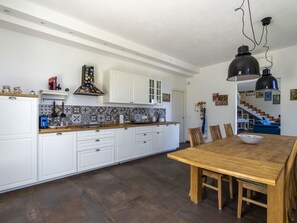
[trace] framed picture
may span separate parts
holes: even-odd
[[[170,102],[170,94],[166,93],[163,93],[162,96],[162,101],[165,102]]]
[[[213,93],[212,97],[213,95],[213,101],[215,102],[219,100],[219,93]]]
[[[221,106],[228,105],[228,95],[219,95],[219,98],[215,103],[216,106]]]
[[[264,101],[271,101],[272,99],[272,92],[270,91],[266,92],[265,93]]]
[[[280,104],[280,94],[276,94],[278,95],[273,95],[273,104]]]
[[[246,91],[246,96],[254,96],[255,94],[255,92],[253,91]]]
[[[256,92],[256,98],[264,98],[264,93],[262,92]]]
[[[290,92],[290,100],[297,100],[297,89],[291,89]]]

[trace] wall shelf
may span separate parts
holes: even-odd
[[[41,101],[46,101],[44,100],[53,101],[63,101],[65,102],[68,97],[69,93],[69,92],[64,91],[48,90],[40,90],[39,92]]]

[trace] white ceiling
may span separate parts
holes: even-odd
[[[238,47],[242,44],[251,44],[241,36],[241,13],[233,10],[243,2],[240,0],[226,0],[222,1],[216,0],[161,0],[157,1],[147,0],[31,0],[22,0],[22,2],[30,2],[34,4],[71,18],[78,20],[97,29],[105,31],[171,57],[170,61],[176,59],[186,63],[184,68],[195,72],[194,67],[202,67],[231,60],[236,53]],[[268,27],[269,31],[268,44],[272,50],[290,46],[297,44],[297,26],[294,18],[297,14],[297,0],[250,0],[253,18],[256,33],[259,37],[262,26],[260,20],[267,16],[272,16],[272,24]],[[257,53],[265,52],[261,47],[254,52]],[[7,2],[6,7],[9,3],[8,0],[0,0],[0,6],[2,2]],[[187,65],[193,65],[192,70]]]

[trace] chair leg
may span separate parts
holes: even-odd
[[[251,196],[251,190],[247,189],[247,198],[249,198],[250,200]],[[249,201],[248,203],[247,201],[247,205],[250,205]]]
[[[229,187],[230,199],[233,199],[233,180],[232,176],[229,176]]]
[[[218,187],[218,206],[219,210],[222,210],[222,177],[219,177],[217,181]]]
[[[237,214],[237,218],[241,218],[242,207],[242,203],[243,189],[243,184],[242,182],[238,182],[238,201]]]

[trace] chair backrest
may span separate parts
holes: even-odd
[[[213,126],[209,126],[210,131],[213,142],[214,141],[221,139],[222,139],[222,137],[219,125],[215,125]]]
[[[226,137],[230,137],[234,135],[231,123],[227,123],[229,124],[224,124],[225,134],[226,132]]]
[[[197,145],[203,144],[205,143],[202,132],[200,127],[196,128],[188,128],[188,133],[190,141],[191,148],[192,147],[193,147]]]

